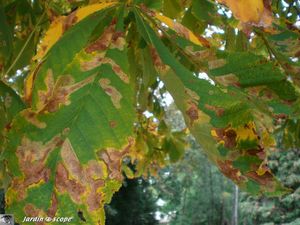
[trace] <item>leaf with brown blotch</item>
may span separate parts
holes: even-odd
[[[112,194],[120,188],[123,179],[122,168],[123,158],[127,156],[134,145],[135,98],[133,78],[128,67],[126,36],[122,29],[117,27],[116,19],[110,13],[101,17],[99,9],[95,18],[86,18],[72,26],[73,32],[70,37],[67,31],[49,51],[44,61],[35,71],[30,96],[32,96],[31,106],[17,115],[7,136],[8,142],[3,153],[6,169],[11,180],[6,193],[7,212],[14,212],[16,221],[21,222],[25,216],[66,216],[73,217],[72,224],[80,224],[83,216],[88,224],[104,225],[105,218],[104,211],[104,205],[110,201]],[[98,33],[99,38],[92,37],[95,26],[102,27]],[[76,42],[65,45],[66,40],[72,37]],[[82,212],[81,218],[77,215],[77,211]],[[40,196],[34,196],[38,191]],[[94,26],[88,27],[92,22]]]

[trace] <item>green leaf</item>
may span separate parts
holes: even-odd
[[[197,20],[193,14],[191,8],[189,8],[185,14],[182,20],[182,24],[194,32],[199,34],[203,33],[207,25],[208,24]]]
[[[5,127],[9,128],[12,121],[15,115],[16,115],[22,110],[26,107],[21,99],[13,89],[1,81],[0,82],[0,106],[1,114],[0,127],[1,133]],[[2,132],[1,134],[1,142],[3,141],[2,139]]]
[[[215,7],[213,3],[212,3],[208,0],[193,0],[192,3],[192,12],[198,20],[202,21],[206,21],[207,22],[211,21],[213,16],[215,12]]]
[[[164,14],[165,15],[171,18],[176,19],[178,17],[179,17],[181,10],[182,10],[179,2],[177,1],[179,0],[164,0],[163,10]]]

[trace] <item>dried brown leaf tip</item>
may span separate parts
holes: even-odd
[[[39,112],[54,112],[58,110],[60,105],[69,105],[70,103],[69,96],[74,92],[78,90],[88,84],[93,82],[95,76],[91,76],[75,84],[73,77],[69,75],[60,76],[55,82],[54,79],[53,73],[51,69],[49,69],[46,76],[45,80],[45,84],[48,90],[38,92],[39,100],[37,108]]]

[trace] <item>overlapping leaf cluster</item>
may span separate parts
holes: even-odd
[[[64,16],[55,17],[39,43],[25,83],[23,102],[7,84],[0,83],[2,120],[1,178],[6,189],[7,212],[13,212],[19,222],[26,216],[74,216],[74,225],[86,220],[89,224],[104,224],[104,204],[109,202],[113,193],[118,190],[122,182],[123,172],[129,177],[146,174],[149,168],[153,172],[166,163],[178,160],[185,147],[184,136],[188,131],[173,132],[164,121],[163,114],[164,108],[158,93],[162,84],[184,116],[189,132],[194,136],[213,163],[217,165],[223,174],[230,178],[244,190],[254,194],[278,195],[287,191],[274,177],[268,168],[267,153],[276,147],[274,136],[277,132],[287,138],[294,140],[299,138],[299,133],[289,129],[292,123],[298,123],[299,113],[299,33],[292,20],[278,21],[272,15],[275,6],[260,0],[250,2],[246,5],[235,1],[218,1],[229,7],[240,22],[227,16],[228,8],[208,0],[194,1],[149,1],[135,0],[131,1],[95,1]],[[4,57],[8,50],[2,47],[0,59],[4,82],[10,83],[10,73],[17,64]],[[210,37],[206,31],[213,26],[224,28],[225,33]],[[7,35],[1,39],[12,42],[12,48],[15,42]],[[50,8],[44,17],[49,18],[54,10]],[[154,116],[146,118],[145,113],[150,113]],[[65,10],[73,7],[69,2]],[[127,166],[130,161],[135,167]]]

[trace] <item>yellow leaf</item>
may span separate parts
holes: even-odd
[[[272,21],[272,15],[269,9],[265,5],[263,0],[219,0],[217,1],[228,6],[233,13],[235,17],[239,19],[240,21],[244,23],[248,23],[259,26],[264,26],[266,27],[271,25]]]
[[[40,46],[37,53],[33,58],[33,60],[36,60],[41,59],[46,55],[49,50],[60,38],[63,34],[69,27],[74,25],[93,13],[98,11],[116,4],[116,2],[113,2],[109,3],[102,3],[90,5],[87,6],[79,9],[68,16],[63,16],[59,17],[53,21],[41,42]]]
[[[166,25],[171,29],[173,30],[178,34],[182,36],[187,39],[193,43],[197,45],[208,47],[210,46],[209,42],[203,37],[199,36],[197,36],[190,30],[181,24],[175,21],[170,18],[163,15],[157,12],[153,11],[151,11],[142,7],[141,9],[149,15],[149,16],[154,17],[162,23]]]

